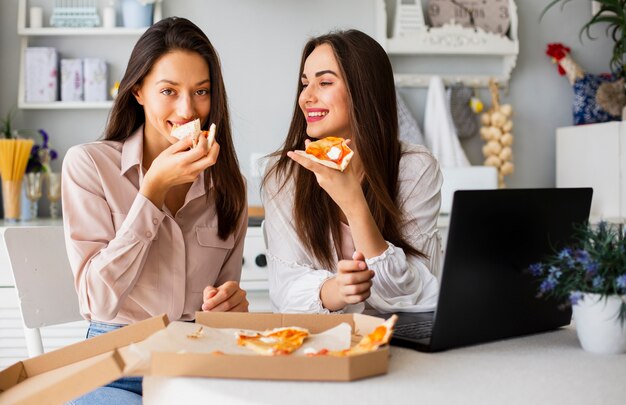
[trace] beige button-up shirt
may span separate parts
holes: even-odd
[[[184,204],[174,217],[166,207],[158,207],[138,192],[144,176],[142,165],[143,131],[142,127],[123,143],[110,141],[95,142],[72,147],[64,158],[62,174],[63,217],[67,252],[74,276],[81,312],[85,319],[124,324],[132,323],[165,312],[171,320],[191,320],[195,318],[195,312],[201,310],[203,289],[209,285],[218,286],[229,280],[240,281],[244,240],[247,228],[247,208],[234,233],[222,241],[217,234],[217,216],[213,199],[208,199],[204,187],[204,172],[195,180],[186,195]]]

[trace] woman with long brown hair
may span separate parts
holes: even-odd
[[[399,139],[394,80],[391,65],[385,52],[375,40],[360,31],[348,30],[313,38],[304,46],[299,73],[298,96],[287,137],[281,149],[274,153],[264,180],[265,229],[268,245],[270,294],[273,310],[279,312],[362,312],[366,304],[380,311],[426,311],[435,308],[439,284],[434,276],[438,272],[441,250],[436,221],[440,204],[441,173],[436,160],[425,147],[401,143]],[[355,154],[345,171],[340,172],[292,152],[306,147],[310,141],[331,136],[346,138]]]
[[[106,128],[104,140],[73,147],[66,154],[63,166],[63,210],[66,244],[82,314],[90,323],[88,338],[163,313],[171,320],[193,321],[196,311],[247,311],[248,305],[245,292],[239,287],[244,239],[247,227],[246,191],[233,144],[226,97],[218,55],[206,35],[189,20],[173,17],[160,21],[149,28],[138,41],[133,50]],[[141,378],[124,378],[77,399],[73,403],[141,403]],[[217,134],[212,146],[205,138],[194,147],[189,136],[180,140],[171,135],[173,127],[198,119],[203,129],[216,122]]]

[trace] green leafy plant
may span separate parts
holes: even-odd
[[[622,323],[626,321],[626,238],[622,227],[610,226],[604,221],[595,226],[588,224],[580,225],[575,228],[575,235],[573,244],[560,250],[543,262],[532,264],[527,271],[540,280],[538,296],[551,296],[563,301],[565,305],[574,305],[583,298],[583,293],[595,293],[600,295],[604,298],[615,295],[623,297],[619,317]]]
[[[590,30],[592,26],[599,24],[606,24],[606,35],[614,41],[612,57],[610,61],[610,67],[613,73],[621,77],[626,78],[626,62],[624,56],[626,52],[626,0],[589,0],[599,2],[600,8],[592,17],[581,29],[579,35],[580,40],[585,35],[590,39],[595,39],[591,34]],[[547,11],[557,4],[561,3],[561,11],[571,0],[551,0],[544,9],[541,14],[540,21]]]
[[[12,120],[14,111],[10,110],[6,115],[4,118],[0,118],[0,134],[2,138],[10,139],[13,138]]]

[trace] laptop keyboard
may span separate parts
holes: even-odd
[[[424,320],[398,325],[396,325],[394,329],[393,336],[398,337],[402,337],[416,339],[422,339],[429,338],[432,332],[433,320]]]

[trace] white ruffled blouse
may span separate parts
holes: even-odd
[[[440,236],[436,225],[440,206],[440,193],[442,177],[438,162],[424,146],[402,143],[403,154],[400,161],[398,198],[405,220],[401,230],[405,240],[428,257],[422,258],[405,255],[404,251],[389,242],[387,250],[380,255],[366,260],[369,268],[375,271],[371,295],[366,301],[368,306],[380,312],[411,312],[432,311],[436,307],[439,287],[437,279],[440,270],[442,253]],[[336,268],[326,269],[319,265],[312,255],[307,252],[298,237],[293,222],[293,182],[289,181],[277,195],[278,182],[275,177],[268,181],[263,191],[265,214],[264,228],[267,244],[270,298],[273,312],[290,313],[330,313],[323,306],[320,297],[320,290],[325,281],[335,276]],[[342,226],[341,259],[350,259],[354,248],[349,225]],[[360,303],[346,306],[342,312],[362,312],[367,305]]]

